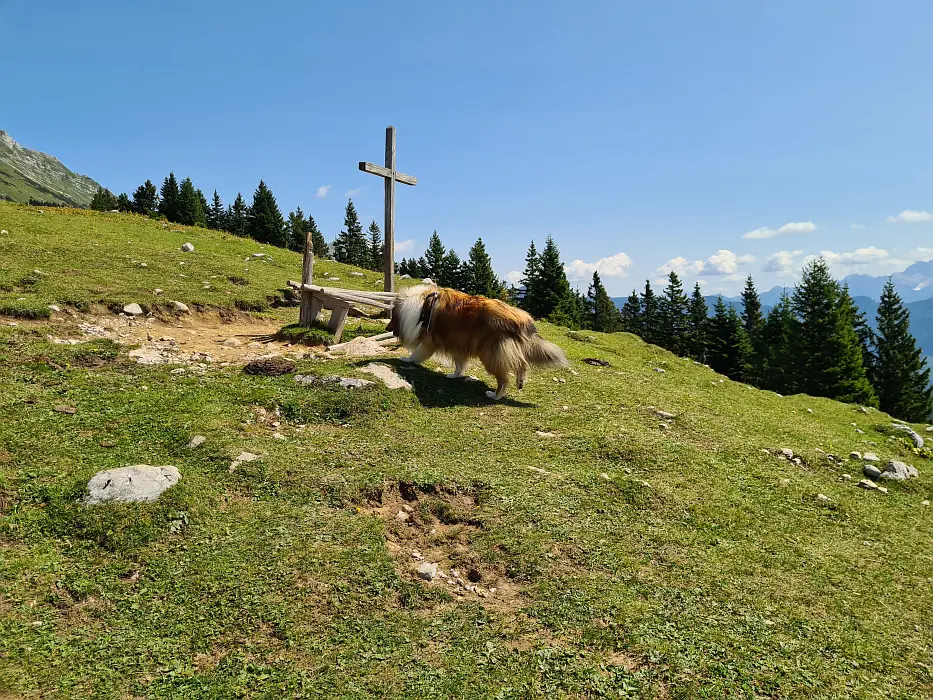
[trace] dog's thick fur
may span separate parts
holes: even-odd
[[[393,307],[391,320],[386,329],[399,338],[402,345],[412,351],[408,361],[419,364],[436,353],[452,358],[456,369],[448,378],[464,377],[470,359],[478,358],[489,373],[497,378],[497,390],[487,392],[488,397],[498,401],[505,394],[511,372],[515,374],[517,388],[522,389],[529,366],[564,366],[568,362],[561,348],[539,337],[531,315],[499,300],[465,294],[456,290],[429,285],[419,285],[402,291]],[[422,315],[426,298],[435,291],[438,295],[427,328],[423,328]]]

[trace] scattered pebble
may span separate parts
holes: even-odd
[[[876,491],[886,494],[888,493],[888,489],[887,488],[882,486],[878,486]]]
[[[862,456],[860,452],[856,451],[854,451],[850,453],[849,458],[853,460],[860,461],[862,460]]]
[[[921,502],[922,507],[923,506],[930,506],[930,502],[929,500],[925,500]]]
[[[784,487],[786,487],[790,485],[790,480],[786,478],[783,478],[779,480],[779,484]]]
[[[792,459],[794,456],[794,452],[789,448],[782,448],[781,453],[784,457],[788,459]]]
[[[875,454],[871,452],[867,452],[862,456],[862,460],[875,463],[880,461],[879,457]]]
[[[51,311],[56,313],[61,312],[61,308],[59,306],[55,305],[49,305],[48,308]]]
[[[240,340],[234,337],[229,337],[222,342],[222,346],[230,348],[239,347],[243,344]]]
[[[535,430],[535,434],[539,437],[544,438],[553,438],[558,436],[555,433],[548,431]]]
[[[409,519],[409,514],[403,511],[398,511],[395,516],[395,520],[402,522],[407,522]]]
[[[175,311],[182,313],[189,313],[189,309],[187,305],[179,301],[172,301],[172,305]]]
[[[191,448],[195,448],[205,443],[207,438],[201,435],[194,435],[191,439],[187,445],[187,447]]]
[[[132,303],[124,306],[122,311],[126,314],[130,316],[140,316],[144,313],[142,307],[137,303]]]
[[[433,580],[437,575],[437,564],[435,563],[424,562],[418,567],[417,571],[419,578],[429,582]]]
[[[872,481],[868,479],[863,479],[858,482],[857,486],[864,489],[869,490],[874,490],[878,488],[876,484]]]
[[[848,481],[852,479],[852,477],[850,474],[844,473],[841,476],[842,479]]]
[[[67,405],[59,405],[54,407],[53,411],[60,413],[71,415],[75,414],[77,410],[75,407]]]
[[[194,247],[190,242],[186,242],[181,246],[181,250],[185,252],[194,252],[195,248]]]
[[[825,494],[819,493],[816,497],[818,501],[825,502],[831,502],[831,499],[827,496]]]
[[[666,370],[662,368],[654,368],[654,371],[657,373],[662,374],[666,372]]]
[[[260,459],[260,456],[249,452],[242,452],[233,460],[228,468],[228,472],[232,473],[240,464],[251,462]]]
[[[812,408],[807,408],[806,410],[809,414],[813,414],[814,412]]]
[[[862,471],[863,475],[873,480],[878,480],[882,474],[881,470],[874,466],[869,464],[865,464]]]
[[[659,424],[659,429],[664,430],[670,430],[671,426],[668,424],[663,422]]]

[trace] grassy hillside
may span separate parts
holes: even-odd
[[[930,476],[933,463],[890,434],[888,417],[831,401],[756,391],[626,335],[575,334],[542,323],[541,333],[565,348],[573,364],[567,371],[533,373],[525,390],[496,405],[484,399],[485,382],[447,381],[437,367],[406,369],[395,356],[380,359],[414,383],[413,393],[376,386],[357,393],[244,374],[236,365],[174,375],[171,364],[144,368],[107,340],[54,346],[45,335],[67,336],[73,321],[57,317],[0,326],[0,690],[11,697],[682,698],[706,697],[927,698],[933,685],[933,568]],[[25,209],[2,207],[0,225],[12,233],[0,255],[8,280],[42,266],[52,271],[22,303],[34,308],[47,301],[156,303],[146,292],[156,285],[194,304],[265,299],[297,270],[297,256],[272,250],[272,263],[245,263],[258,245],[205,232],[174,233],[135,218],[67,213],[39,216]],[[99,470],[140,463],[177,466],[184,478],[153,505],[85,508],[77,503],[90,476]],[[921,470],[920,480],[888,484],[888,494],[857,489],[862,462],[827,459],[856,450],[906,460]],[[298,361],[300,374],[359,376],[368,361],[314,358]],[[480,586],[457,596],[443,579],[418,580],[419,556]],[[247,286],[201,281],[207,272],[248,275]],[[800,466],[765,452],[786,447],[803,457]],[[261,456],[231,469],[232,459],[245,450]],[[208,438],[197,449],[186,446],[193,434]],[[188,239],[197,247],[187,258],[178,249]],[[589,357],[607,360],[608,369],[582,362]],[[663,428],[656,409],[675,414]],[[179,268],[200,274],[178,279]],[[83,269],[93,258],[98,274]]]
[[[28,202],[31,198],[68,205],[87,206],[100,185],[89,177],[77,174],[68,169],[56,157],[22,147],[4,131],[0,130],[0,194],[18,202]]]

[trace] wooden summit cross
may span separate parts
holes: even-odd
[[[379,176],[385,179],[385,208],[384,231],[385,236],[384,279],[384,292],[394,292],[394,229],[395,185],[396,181],[411,186],[417,185],[417,178],[400,172],[396,172],[396,141],[395,128],[391,125],[386,128],[385,168],[369,162],[359,162],[359,170]]]

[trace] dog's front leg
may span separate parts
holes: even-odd
[[[426,347],[424,343],[421,343],[417,346],[416,346],[409,357],[404,359],[405,362],[413,364],[420,364],[430,358],[433,354],[433,350]]]
[[[465,374],[466,370],[468,366],[468,360],[464,359],[455,359],[455,368],[454,372],[446,375],[446,377],[451,379],[462,378]]]

